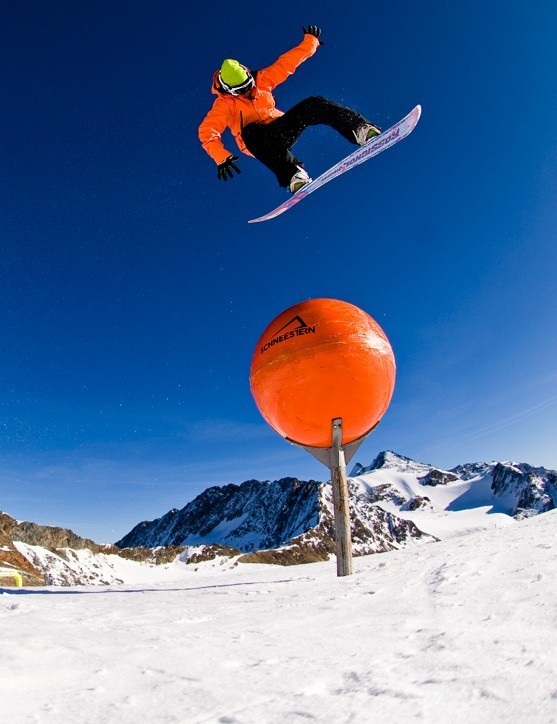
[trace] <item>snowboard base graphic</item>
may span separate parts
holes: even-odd
[[[421,106],[417,105],[410,113],[389,129],[374,138],[343,159],[310,183],[305,185],[296,193],[272,211],[258,218],[252,219],[247,223],[256,223],[266,221],[276,217],[283,213],[322,186],[340,175],[391,147],[409,135],[414,129],[421,115]]]

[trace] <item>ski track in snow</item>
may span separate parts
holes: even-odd
[[[199,567],[197,573],[180,564],[165,571],[174,581],[105,587],[5,589],[0,598],[2,716],[6,722],[206,722],[248,724],[266,722],[370,722],[389,717],[430,722],[557,722],[557,607],[556,510],[506,527],[391,553],[357,558],[353,577],[336,578],[334,561],[287,568],[244,564],[232,570]]]

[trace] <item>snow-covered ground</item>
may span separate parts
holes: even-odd
[[[557,722],[557,510],[519,522],[400,551],[354,559],[355,575],[337,579],[334,561],[287,568],[253,565],[201,565],[196,572],[180,562],[159,569],[143,567],[149,579],[141,583],[96,587],[13,589],[0,594],[0,718],[7,722],[200,722],[241,723],[406,721],[416,719],[427,722]]]

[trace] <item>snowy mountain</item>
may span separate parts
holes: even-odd
[[[272,555],[273,562],[288,563],[321,560],[326,560],[334,550],[334,532],[332,490],[331,485],[310,481],[303,481],[293,478],[285,478],[275,482],[250,480],[240,485],[209,488],[180,510],[173,509],[160,518],[150,522],[142,522],[115,544],[119,547],[140,546],[149,547],[173,545],[196,546],[217,543],[230,546],[243,552],[260,551],[256,559],[252,556],[244,560],[263,562],[269,560],[269,556],[261,551],[275,550],[286,546],[290,549]],[[414,524],[377,507],[350,482],[353,503],[351,518],[354,553],[358,555],[392,550],[414,541],[431,538],[420,531]]]
[[[371,500],[386,511],[413,521],[422,530],[442,538],[473,530],[512,523],[513,519],[517,520],[554,509],[557,504],[557,472],[523,463],[505,462],[479,462],[460,465],[450,470],[443,470],[387,451],[379,454],[372,464],[366,467],[356,464],[351,473],[353,483],[359,490],[361,496]]]

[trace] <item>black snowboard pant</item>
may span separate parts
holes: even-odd
[[[252,155],[276,174],[280,187],[288,187],[292,177],[303,163],[294,156],[290,150],[301,134],[308,126],[324,124],[332,127],[351,143],[356,143],[353,132],[361,125],[368,122],[363,116],[352,110],[320,96],[314,96],[301,101],[281,116],[268,123],[253,122],[245,126],[242,131],[242,139]]]

